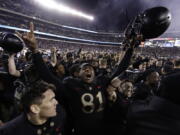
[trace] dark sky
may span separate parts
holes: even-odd
[[[172,23],[169,29],[170,30],[180,30],[180,0],[55,0],[57,1],[67,3],[67,4],[86,13],[91,14],[95,16],[95,21],[91,24],[93,25],[99,29],[116,31],[120,31],[124,30],[128,23],[130,19],[131,19],[139,13],[145,10],[145,9],[157,6],[164,6],[168,8],[171,11],[172,15]]]

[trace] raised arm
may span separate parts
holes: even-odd
[[[53,83],[55,86],[59,88],[59,87],[63,87],[61,86],[62,84],[62,82],[55,76],[51,72],[47,66],[44,62],[40,53],[38,52],[37,52],[33,54],[33,61],[34,65],[36,68],[41,78],[45,81],[49,83]]]
[[[44,62],[40,53],[38,50],[38,47],[36,39],[34,33],[34,25],[31,21],[30,26],[30,32],[28,32],[22,35],[23,34],[18,33],[19,37],[20,35],[24,41],[29,49],[32,51],[33,55],[33,59],[34,65],[36,68],[41,78],[45,81],[49,83],[53,83],[58,89],[62,88],[62,84],[60,80],[51,73],[51,72]]]
[[[122,73],[124,71],[128,68],[131,58],[133,54],[133,50],[135,50],[133,48],[129,48],[125,53],[123,58],[115,71],[112,73],[111,80]]]
[[[118,66],[118,67],[112,75],[110,79],[112,80],[113,78],[119,75],[128,68],[131,58],[133,54],[134,48],[137,47],[137,42],[140,43],[143,39],[142,35],[137,35],[131,39],[129,39],[128,44],[128,48],[126,52],[125,53],[125,54],[123,58]]]
[[[56,47],[52,47],[51,50],[51,64],[54,68],[56,66],[57,62],[57,56],[56,51]]]
[[[15,54],[13,54],[9,56],[8,61],[8,66],[9,74],[16,77],[20,77],[21,75],[20,71],[17,70],[16,67],[14,58]]]

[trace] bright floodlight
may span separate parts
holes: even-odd
[[[83,13],[74,9],[71,8],[60,3],[58,3],[53,0],[34,0],[39,3],[45,7],[50,8],[48,9],[53,9],[57,10],[61,12],[67,13],[78,16],[85,18],[92,21],[94,20],[94,17]]]

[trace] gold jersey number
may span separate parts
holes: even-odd
[[[102,93],[99,91],[95,97],[91,94],[89,93],[84,93],[81,97],[81,101],[83,106],[82,111],[85,113],[93,113],[94,111],[99,112],[103,110],[104,109],[103,106],[103,102]],[[96,111],[95,109],[94,100],[97,99],[98,99],[99,105],[98,109]]]

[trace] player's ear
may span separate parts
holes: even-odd
[[[38,114],[40,111],[40,109],[38,105],[34,104],[33,103],[30,107],[30,111],[35,114]]]

